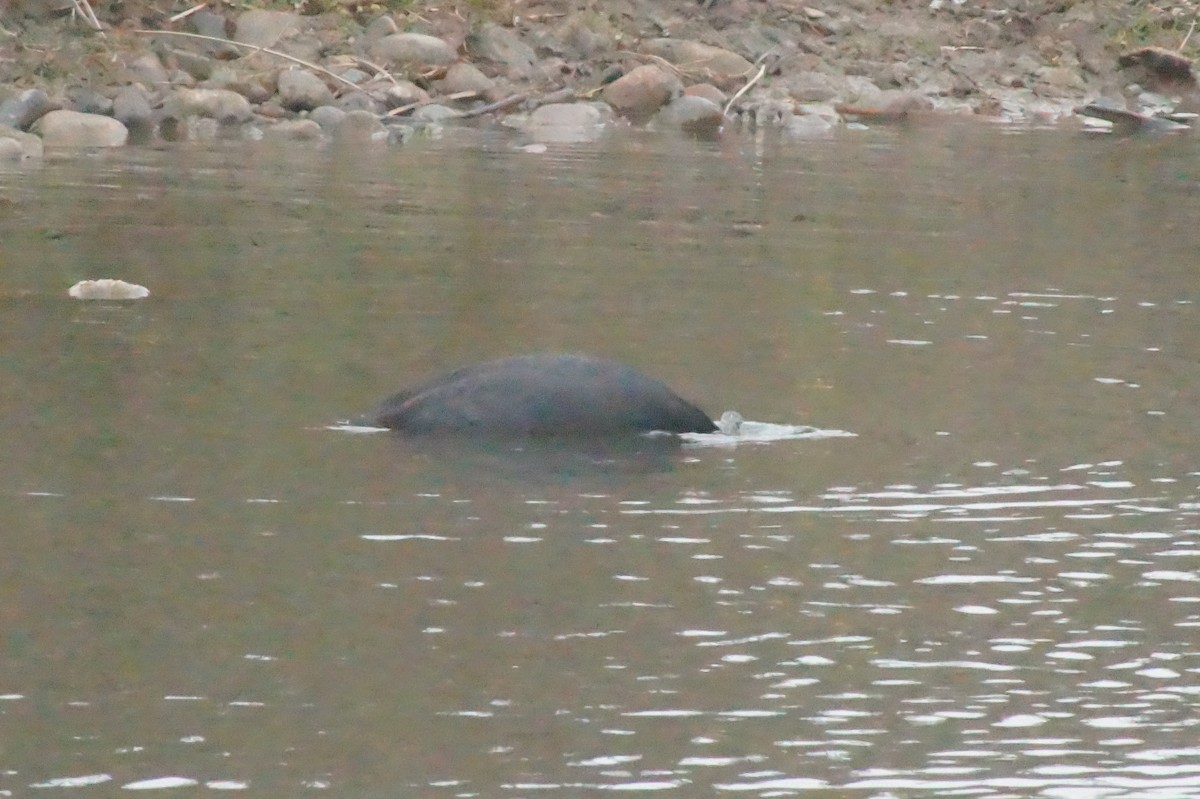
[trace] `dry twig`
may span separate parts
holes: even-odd
[[[174,23],[186,18],[208,6],[208,2],[202,2],[190,8],[176,14],[168,18],[168,21]]]
[[[384,116],[388,118],[395,117],[413,110],[419,107],[430,104],[436,101],[449,101],[472,98],[478,96],[478,92],[472,91],[463,91],[444,96],[419,101],[400,106],[387,112]]]
[[[395,85],[399,85],[399,81],[386,69],[362,58],[355,57],[355,62],[360,66],[373,70],[376,76],[381,76]]]
[[[759,66],[755,75],[733,95],[722,110],[723,115],[727,116],[734,103],[741,97],[759,80],[764,76],[767,68],[765,62]]]
[[[89,3],[88,0],[72,0],[74,11],[84,18],[94,30],[101,31],[101,25]]]
[[[1196,18],[1193,18],[1191,22],[1187,33],[1177,49],[1177,52],[1182,52],[1196,28],[1197,22]]]
[[[516,94],[501,100],[473,109],[467,111],[462,114],[462,118],[471,118],[480,116],[497,111],[506,109],[527,100],[528,94]]]

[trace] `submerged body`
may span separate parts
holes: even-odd
[[[426,382],[386,399],[375,419],[380,425],[413,434],[441,434],[511,436],[594,436],[662,431],[673,433],[710,433],[717,429],[708,414],[675,394],[667,385],[617,361],[583,355],[539,354],[503,358],[465,367]]]

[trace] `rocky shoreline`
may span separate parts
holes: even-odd
[[[512,129],[529,145],[581,143],[626,126],[646,126],[704,136],[769,127],[797,137],[825,136],[844,124],[954,115],[1018,125],[1080,124],[1076,109],[1087,102],[1107,124],[1200,109],[1188,60],[1165,48],[1186,45],[1198,14],[1190,2],[1144,8],[1119,2],[1007,3],[1000,7],[954,0],[806,4],[784,0],[550,0],[505,6],[412,4],[391,13],[351,4],[313,15],[269,8],[238,11],[214,3],[164,12],[161,7],[120,5],[121,11],[92,16],[84,0],[59,0],[62,9],[10,1],[0,18],[0,61],[10,76],[0,94],[0,161],[38,159],[47,151],[187,141],[267,139],[399,143],[432,127],[482,121]]]

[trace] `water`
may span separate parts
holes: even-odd
[[[123,787],[173,795],[584,796],[619,790],[667,795],[1170,797],[1200,793],[1197,630],[1200,626],[1196,278],[1200,164],[1194,141],[1138,142],[952,127],[856,133],[826,142],[736,139],[716,145],[633,137],[592,150],[523,154],[503,140],[449,138],[376,154],[134,151],[1,174],[0,381],[3,659],[0,663],[0,790],[14,796],[106,796]],[[733,408],[753,422],[855,434],[698,441],[654,451],[418,443],[331,429],[417,377],[489,356],[546,349],[591,351],[633,362],[716,415]],[[120,306],[67,300],[72,282],[114,276],[149,286],[150,299]]]

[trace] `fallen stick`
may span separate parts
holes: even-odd
[[[502,110],[525,101],[529,95],[526,94],[516,94],[500,100],[462,113],[462,118],[471,118],[480,116],[497,111]]]
[[[764,62],[759,68],[756,74],[731,97],[722,110],[723,115],[727,116],[734,103],[742,96],[759,80],[764,76],[767,68]]]

